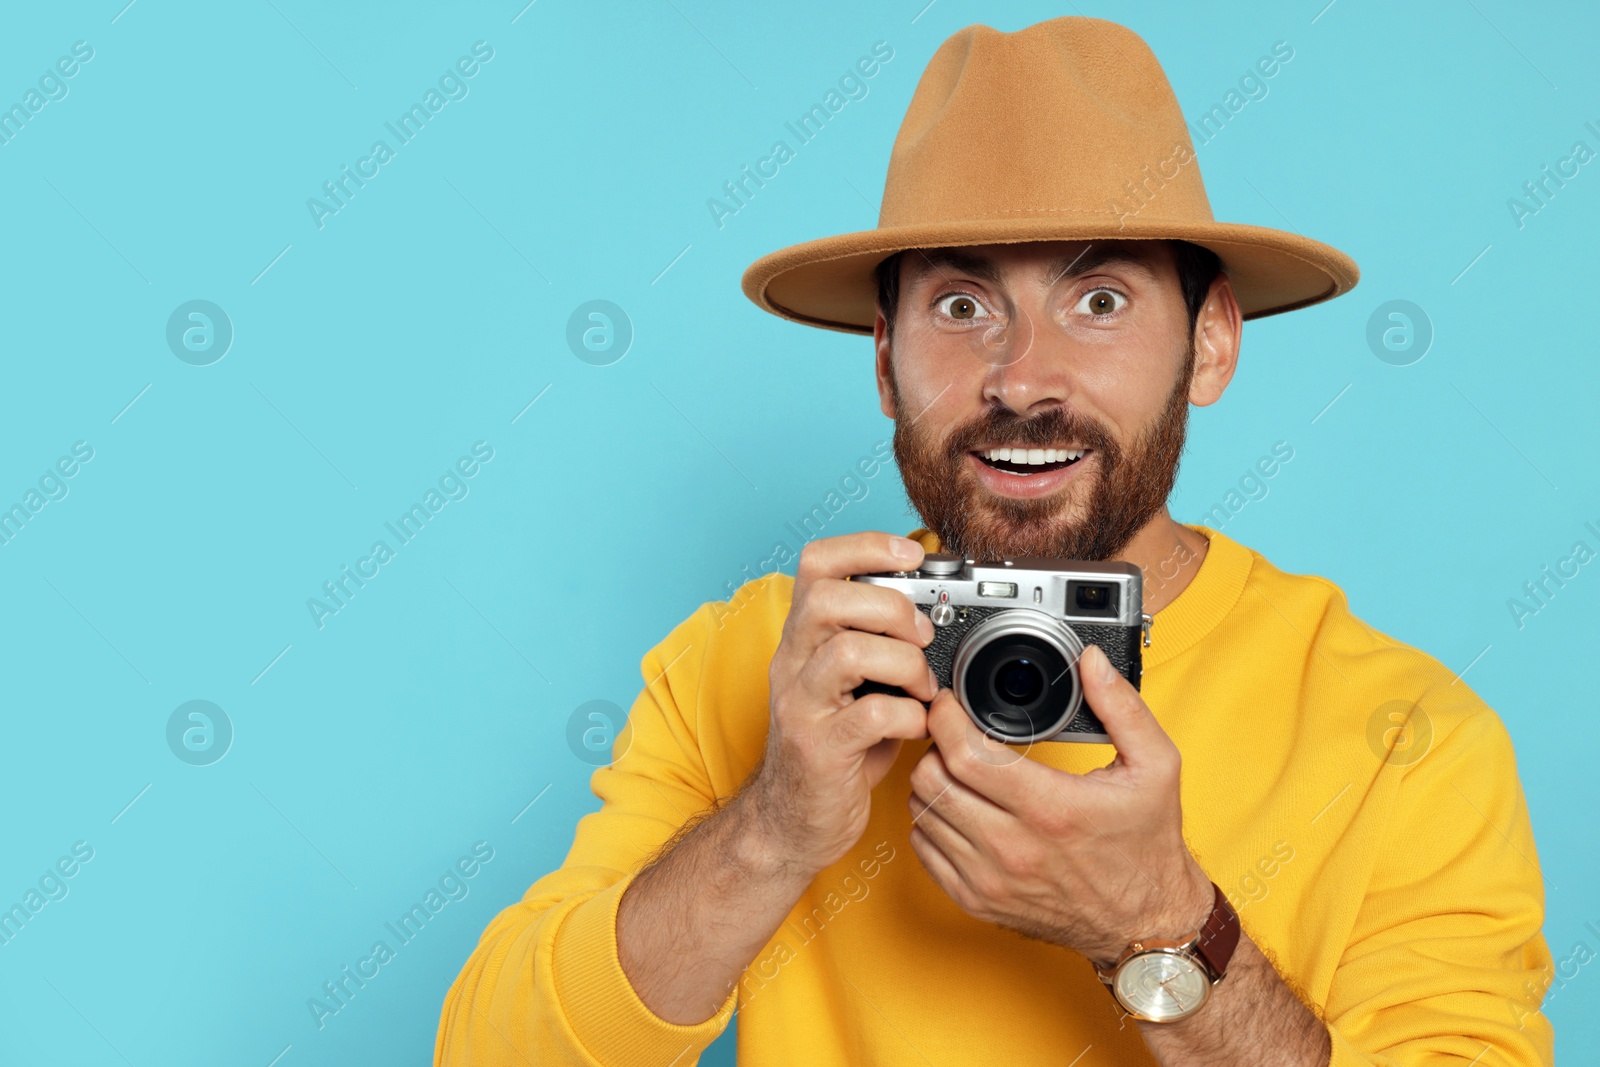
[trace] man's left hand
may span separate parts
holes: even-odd
[[[1210,880],[1183,842],[1179,786],[1180,754],[1134,687],[1113,668],[1099,647],[1090,645],[1077,664],[1086,700],[1103,724],[1117,752],[1110,764],[1078,776],[1025,757],[1023,749],[991,741],[977,729],[950,689],[940,690],[929,709],[928,728],[934,742],[911,772],[911,846],[934,880],[970,915],[1075,950],[1099,965],[1110,966],[1132,940],[1154,937],[1175,938],[1193,932],[1208,916],[1214,898]]]

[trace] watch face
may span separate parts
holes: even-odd
[[[1130,1014],[1153,1021],[1169,1021],[1182,1018],[1199,1009],[1209,994],[1211,985],[1209,978],[1197,964],[1184,956],[1165,951],[1155,950],[1135,955],[1124,962],[1116,974],[1115,994]]]

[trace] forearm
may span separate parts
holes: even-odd
[[[754,810],[754,800],[747,791],[696,825],[661,858],[636,875],[619,904],[616,932],[619,962],[641,1001],[665,1021],[691,1026],[710,1018],[725,1001],[738,978],[772,936],[810,883],[814,873],[785,864]]]
[[[1137,1023],[1148,1049],[1164,1067],[1231,1067],[1240,1063],[1276,1067],[1327,1067],[1331,1058],[1331,1040],[1325,1024],[1302,1002],[1248,937],[1242,935],[1224,979],[1214,988],[1207,1003],[1190,1018],[1169,1024]]]

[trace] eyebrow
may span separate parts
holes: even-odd
[[[1093,244],[1076,254],[1063,256],[1047,264],[1041,276],[1053,283],[1063,277],[1076,277],[1113,263],[1141,274],[1152,281],[1156,278],[1155,272],[1144,258],[1130,249],[1103,244]],[[945,267],[996,284],[1001,281],[1000,271],[988,257],[956,248],[932,248],[922,250],[919,257],[911,258],[911,282],[918,281],[927,274]]]

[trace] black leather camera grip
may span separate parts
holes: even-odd
[[[868,680],[853,690],[853,697],[858,700],[867,695],[874,693],[883,693],[898,697],[908,697],[908,693],[900,687]]]

